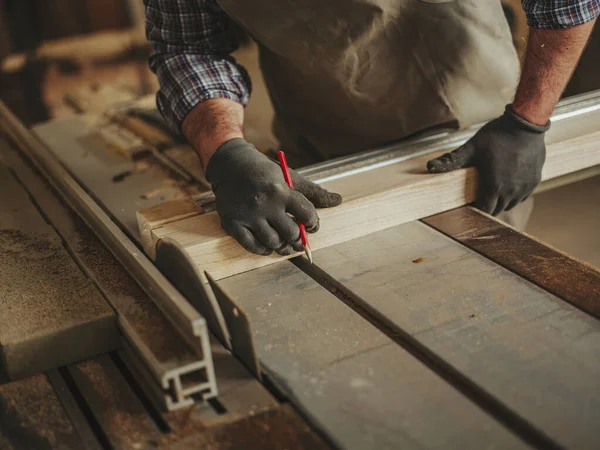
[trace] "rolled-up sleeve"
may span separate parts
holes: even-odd
[[[215,0],[145,0],[146,24],[146,35],[154,50],[150,57],[150,67],[158,77],[160,89],[157,95],[157,106],[169,124],[177,131],[181,131],[181,124],[190,111],[200,102],[215,98],[226,98],[244,105],[248,103],[251,87],[250,80],[244,68],[238,64],[230,54],[237,49],[238,43],[229,26],[230,20]]]
[[[561,29],[568,28],[588,22],[597,18],[600,14],[600,0],[522,0],[522,5],[527,17],[527,21],[528,25],[534,28],[545,29]]]

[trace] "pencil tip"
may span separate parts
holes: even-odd
[[[312,253],[310,249],[310,247],[306,246],[304,247],[305,253],[311,265],[313,262]]]

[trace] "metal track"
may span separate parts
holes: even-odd
[[[451,151],[462,145],[476,133],[484,124],[482,123],[463,130],[456,130],[440,132],[427,136],[421,136],[398,143],[316,164],[300,169],[300,173],[317,183],[323,183],[397,163],[409,159],[441,151]],[[560,134],[563,127],[567,126],[575,120],[595,112],[600,112],[600,90],[568,98],[559,102],[551,118],[552,126],[549,136]]]
[[[206,322],[181,294],[175,289],[161,273],[71,176],[54,156],[12,113],[0,100],[0,130],[6,134],[33,163],[88,225],[166,316],[199,358],[197,363],[181,368],[172,369],[166,373],[159,368],[145,344],[125,326],[121,329],[138,356],[162,387],[166,407],[170,410],[188,406],[194,402],[191,396],[198,392],[205,392],[205,399],[218,395],[209,338]],[[189,379],[199,379],[197,385],[189,386]],[[195,375],[201,371],[201,376]]]

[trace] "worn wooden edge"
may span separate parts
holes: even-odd
[[[519,231],[495,218],[471,207],[464,207],[423,219],[423,222],[489,259],[600,320],[600,269],[593,266],[549,245],[530,235]]]
[[[172,222],[196,216],[204,213],[203,208],[190,198],[168,201],[152,207],[139,210],[136,214],[143,248],[146,253],[152,260],[156,260],[156,248],[157,242],[154,238],[152,231],[154,229]]]
[[[338,207],[319,211],[321,222],[320,232],[310,237],[311,249],[316,250],[344,242],[395,226],[468,204],[475,199],[477,181],[475,170],[471,168],[440,174],[426,174],[425,169],[426,161],[437,155],[433,154],[412,159],[332,182],[325,185],[328,189],[341,193],[347,200]],[[142,230],[143,245],[150,254],[159,240],[168,236],[178,242],[198,267],[209,272],[217,280],[296,256],[292,255],[285,257],[273,255],[267,257],[250,254],[221,229],[219,217],[215,211],[155,226],[140,213],[138,217]],[[547,151],[547,159],[542,178],[546,180],[592,166],[600,164],[600,132],[595,132],[549,145]]]

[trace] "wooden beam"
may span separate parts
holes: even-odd
[[[28,194],[7,169],[0,166],[0,268],[0,364],[10,379],[18,379],[118,348],[120,341],[116,315],[90,280],[86,278],[65,249],[61,240],[32,203]]]
[[[197,203],[190,199],[179,199],[165,202],[155,206],[143,209],[136,213],[143,247],[146,253],[154,260],[156,256],[156,250],[155,243],[152,231],[154,228],[163,226],[172,222],[203,214],[204,210]]]
[[[344,242],[398,225],[459,207],[474,201],[476,192],[476,171],[472,168],[441,174],[430,174],[426,172],[426,161],[438,155],[427,155],[329,182],[323,186],[342,195],[345,202],[337,208],[320,210],[321,227],[320,232],[310,237],[311,247],[315,250]],[[245,250],[222,230],[217,213],[198,214],[188,218],[168,223],[146,215],[142,211],[138,216],[138,222],[147,251],[151,257],[158,240],[167,238],[181,246],[197,267],[209,272],[216,280],[271,264],[298,254],[283,257],[275,254],[268,257],[253,255]],[[600,131],[548,145],[543,176],[545,180],[600,164]]]

